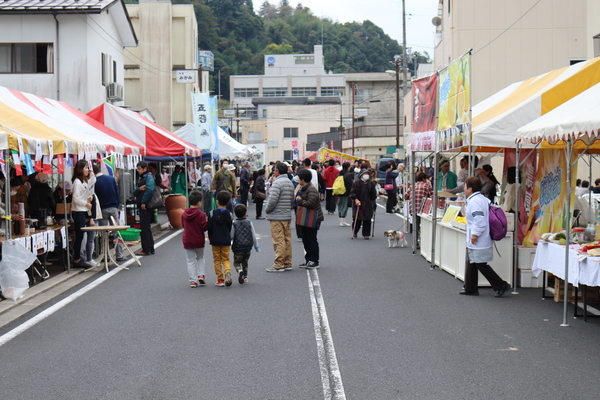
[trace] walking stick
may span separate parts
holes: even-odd
[[[354,239],[355,235],[355,230],[358,218],[359,210],[360,210],[360,206],[357,206],[357,210],[356,213],[352,230],[352,234],[351,239]]]
[[[373,216],[372,225],[372,232],[371,237],[374,237],[375,225],[375,221],[377,206],[377,204],[374,204]]]

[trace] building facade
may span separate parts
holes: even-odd
[[[39,1],[22,1],[0,2],[0,85],[10,88],[65,102],[85,113],[106,101],[122,104],[124,78],[123,74],[124,54],[129,48],[137,45],[137,39],[124,4],[122,0],[92,1],[81,3],[74,0],[67,0],[57,3]]]
[[[472,93],[473,105],[478,103],[512,83],[571,65],[600,55],[600,2],[593,0],[550,1],[538,2],[534,0],[439,0],[438,17],[433,20],[436,27],[434,58],[435,71],[442,68],[468,51],[472,49]]]
[[[157,124],[173,132],[188,123],[193,122],[190,93],[199,91],[198,70],[198,27],[193,5],[174,5],[168,0],[140,0],[139,4],[128,4],[127,8],[134,28],[139,38],[139,46],[127,53],[125,63],[125,105],[135,110],[148,109],[154,117]],[[190,71],[196,78],[196,83],[176,83],[176,71]]]

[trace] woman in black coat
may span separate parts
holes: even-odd
[[[258,171],[258,175],[254,182],[253,191],[253,195],[255,200],[256,206],[256,219],[265,219],[262,216],[263,203],[266,197],[265,169],[261,169]],[[262,195],[265,195],[262,199],[258,197]],[[257,197],[257,193],[262,194]]]
[[[375,203],[377,195],[375,182],[371,179],[371,174],[369,170],[364,170],[359,174],[359,179],[354,182],[349,196],[352,202],[353,224],[353,233],[352,238],[356,238],[362,224],[362,231],[364,239],[368,240],[371,232],[371,220],[373,216]]]

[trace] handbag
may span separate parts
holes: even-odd
[[[152,209],[160,208],[164,205],[161,192],[159,187],[155,185],[155,188],[149,201],[147,205],[147,208]]]
[[[385,184],[384,186],[384,190],[388,191],[392,191],[394,188],[394,187],[393,183],[388,183],[390,184]],[[386,182],[387,180],[387,176],[388,172],[386,172]]]
[[[318,211],[315,209],[310,209],[306,207],[302,206],[298,206],[297,211],[296,221],[296,225],[304,226],[310,228],[317,228],[318,224],[317,220],[318,218]]]
[[[262,192],[261,192],[257,190],[255,193],[255,198],[259,199],[263,199],[263,200],[267,198],[266,193]]]

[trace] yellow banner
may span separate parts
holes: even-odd
[[[438,89],[439,93],[438,100],[438,130],[445,130],[463,123],[470,122],[470,110],[471,106],[470,93],[470,53],[467,54],[455,61],[446,68],[439,72],[439,76]]]
[[[341,164],[346,161],[352,163],[353,161],[361,159],[360,157],[357,157],[340,152],[324,148],[320,148],[318,154],[318,158],[319,162],[323,162],[330,159],[337,161]]]
[[[526,233],[523,242],[525,246],[537,244],[543,233],[552,232],[558,232],[563,229],[566,209],[565,205],[567,201],[575,202],[575,179],[571,179],[571,195],[569,200],[567,196],[566,173],[567,163],[564,150],[545,150],[539,152],[538,168]],[[571,171],[571,176],[575,178],[577,170],[576,162]],[[573,152],[571,163],[576,160],[577,154]]]

